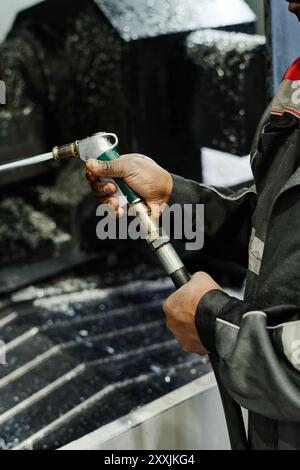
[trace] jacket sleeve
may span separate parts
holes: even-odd
[[[221,291],[211,291],[205,295],[199,304],[196,319],[196,323],[199,335],[207,350],[215,354],[217,358],[217,368],[222,384],[234,400],[244,408],[275,420],[294,422],[300,422],[300,307],[295,305],[284,305],[267,307],[249,304],[231,297]]]
[[[256,204],[256,192],[254,186],[236,191],[224,188],[208,186],[173,175],[174,185],[170,205],[178,203],[183,207],[186,205],[195,206],[197,204],[204,204],[204,232],[205,238],[203,252],[208,255],[220,259],[234,261],[243,266],[247,266],[248,260],[248,247],[251,233],[252,223],[252,217]]]

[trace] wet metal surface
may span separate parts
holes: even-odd
[[[42,106],[36,98],[32,83],[33,79],[40,86],[44,86],[42,78],[43,74],[40,64],[43,59],[44,61],[43,50],[40,44],[32,34],[24,30],[16,37],[12,37],[0,45],[1,60],[0,71],[1,79],[5,81],[7,93],[7,105],[0,108],[0,138],[1,142],[0,155],[0,161],[4,162],[38,154],[44,150],[45,129]],[[17,180],[23,174],[39,174],[44,165],[24,170],[19,170]],[[0,180],[1,184],[10,178],[13,180],[16,173],[13,172],[3,178],[2,174]]]
[[[2,267],[8,262],[19,262],[27,258],[29,253],[31,253],[31,262],[36,258],[34,254],[38,248],[40,253],[35,254],[37,258],[54,255],[62,245],[66,246],[70,241],[70,235],[64,232],[56,225],[55,221],[25,202],[21,197],[8,197],[1,200],[0,205],[1,222],[0,231],[0,256]]]
[[[173,288],[168,278],[155,281],[137,281],[113,287],[99,288],[99,279],[91,276],[85,279],[74,278],[59,280],[55,283],[26,289],[10,298],[10,307],[3,308],[0,318],[0,338],[8,344],[7,365],[0,368],[0,446],[4,449],[20,447],[39,449],[53,449],[72,441],[199,377],[210,370],[207,359],[183,352],[166,327],[161,304]]]
[[[209,148],[213,148],[236,155],[243,156],[249,154],[256,128],[266,105],[267,99],[265,72],[265,40],[263,36],[223,31],[209,30],[192,33],[187,40],[187,53],[190,60],[195,66],[195,98],[193,108],[193,117],[194,135],[197,143]],[[253,84],[255,84],[255,100],[253,94]]]
[[[254,26],[254,15],[243,0],[232,0],[230,9],[224,0],[189,0],[183,3],[178,0],[100,1],[63,0],[47,0],[19,14],[9,36],[0,46],[0,79],[6,82],[8,104],[0,109],[0,162],[22,158],[48,151],[54,146],[83,138],[99,130],[115,131],[119,136],[121,153],[137,151],[151,156],[170,171],[194,179],[201,179],[199,148],[191,138],[191,128],[194,79],[186,57],[185,38],[194,29],[207,27],[246,30]],[[96,251],[102,250],[95,237],[95,205],[83,177],[80,163],[57,165],[51,161],[35,168],[0,173],[0,187],[5,186],[6,207],[0,207],[4,236],[0,241],[0,261],[42,258],[65,254],[67,249],[60,236],[72,238],[69,251],[94,246]],[[31,210],[46,216],[42,223],[47,229],[47,234],[26,224],[26,218],[20,208],[19,199],[24,200],[24,207],[33,206]],[[12,186],[13,194],[9,197],[6,187],[10,183],[38,175],[38,179]],[[18,220],[9,244],[7,235],[11,230],[11,217]],[[51,227],[60,233],[58,240]],[[33,231],[34,244],[29,242]],[[21,240],[24,235],[25,247]]]
[[[231,0],[230,3],[223,0],[214,0],[212,9],[212,4],[211,0],[186,0],[183,2],[180,0],[106,0],[95,0],[95,2],[102,10],[117,30],[123,39],[128,41],[147,38],[181,32],[191,31],[196,29],[230,26],[242,24],[251,23],[255,20],[255,16],[246,3],[242,0]]]

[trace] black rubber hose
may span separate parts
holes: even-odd
[[[223,385],[218,372],[218,359],[216,355],[210,354],[209,356],[213,371],[215,375],[219,390],[222,402],[226,420],[229,437],[232,450],[247,450],[248,446],[244,423],[241,408],[231,397]],[[171,277],[176,289],[183,287],[186,283],[190,281],[191,276],[186,267],[182,267],[182,268],[174,272]]]
[[[209,356],[213,371],[215,375],[219,390],[225,415],[229,438],[232,450],[247,450],[249,447],[246,434],[243,418],[241,407],[237,404],[229,394],[223,385],[218,372],[218,357],[214,354],[210,354]]]

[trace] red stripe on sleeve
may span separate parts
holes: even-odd
[[[284,75],[284,80],[289,80],[293,81],[300,80],[300,56],[299,58],[295,60],[295,62],[291,65],[287,71],[285,77]]]

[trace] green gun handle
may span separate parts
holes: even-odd
[[[130,204],[133,204],[138,202],[142,200],[140,196],[133,191],[122,179],[114,179],[115,182],[122,192],[127,199]],[[119,158],[119,154],[117,150],[115,149],[111,149],[102,154],[99,158],[98,156],[98,160],[103,161],[111,161],[116,160]]]

